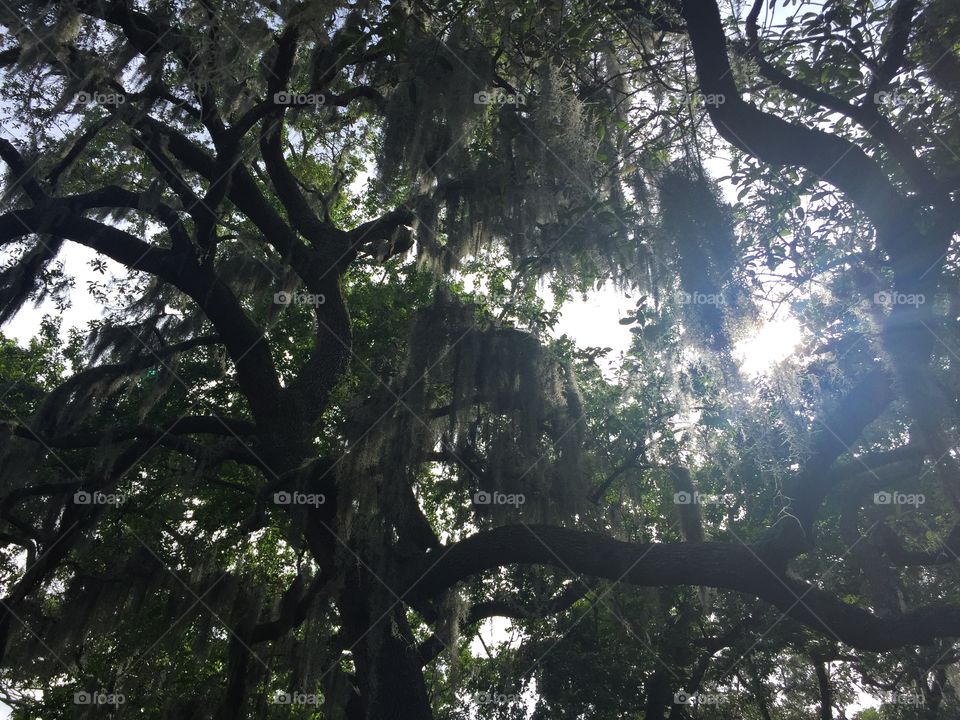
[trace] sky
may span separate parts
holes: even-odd
[[[598,291],[594,291],[585,298],[576,297],[565,305],[555,331],[556,336],[565,334],[574,339],[580,347],[612,347],[611,358],[628,349],[632,338],[629,326],[621,325],[618,321],[635,309],[635,301],[627,297],[610,283]],[[748,378],[766,374],[774,365],[790,356],[796,349],[802,338],[801,328],[798,320],[783,309],[773,318],[773,307],[767,307],[766,320],[759,325],[754,333],[734,344],[734,356],[740,363],[743,374]]]
[[[108,259],[106,275],[97,274],[88,264],[97,254],[85,247],[69,243],[60,255],[68,274],[75,276],[75,286],[71,294],[72,306],[61,313],[49,299],[36,307],[29,303],[2,329],[3,334],[24,346],[35,336],[44,315],[62,316],[61,334],[66,339],[68,328],[75,327],[85,330],[88,322],[103,316],[103,307],[86,292],[87,282],[108,280],[112,276],[123,277],[123,269]],[[584,296],[576,296],[563,307],[553,335],[568,335],[581,347],[612,347],[612,358],[628,350],[632,337],[629,327],[618,322],[636,307],[634,301],[610,283]],[[792,354],[802,337],[799,322],[784,309],[771,319],[772,309],[768,308],[767,319],[761,323],[753,334],[735,344],[734,353],[747,377],[765,374],[775,364]]]

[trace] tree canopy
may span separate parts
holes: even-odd
[[[731,2],[671,0],[425,3],[220,0],[11,0],[0,4],[0,245],[0,323],[53,304],[27,344],[0,336],[0,698],[17,718],[323,718],[327,720],[534,718],[945,719],[960,713],[960,271],[955,240],[960,224],[960,11],[948,0]],[[564,303],[607,286],[630,298],[628,350],[584,346],[556,330]],[[796,318],[803,340],[787,359],[760,377],[745,373],[735,347],[775,312]],[[85,329],[67,327],[68,309],[86,301],[101,310]],[[478,628],[493,618],[512,635],[476,651]]]

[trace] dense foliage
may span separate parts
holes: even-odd
[[[675,0],[436,3],[215,0],[0,2],[0,159],[6,172],[0,188],[0,322],[45,303],[62,311],[95,302],[98,316],[82,332],[47,314],[28,343],[0,337],[0,697],[17,718],[595,718],[955,718],[960,712],[960,450],[960,275],[954,239],[960,226],[960,12],[947,0],[732,2]],[[571,298],[607,286],[631,298],[629,351],[583,346],[557,332],[560,309]],[[797,318],[803,342],[782,364],[758,378],[744,372],[734,348],[773,313]],[[477,630],[493,618],[511,634],[478,650]]]

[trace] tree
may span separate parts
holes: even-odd
[[[956,354],[957,157],[955,16],[945,2],[829,2],[784,10],[761,2],[725,19],[714,1],[639,2],[599,10],[586,3],[374,4],[77,1],[4,7],[5,177],[0,237],[8,253],[0,284],[0,320],[43,297],[70,306],[77,245],[93,251],[91,293],[106,309],[85,338],[48,320],[28,349],[5,340],[0,517],[5,571],[0,636],[6,699],[20,717],[79,717],[107,706],[117,716],[394,718],[523,717],[530,702],[536,717],[810,717],[831,718],[860,692],[887,693],[880,714],[947,718],[957,709],[954,638],[960,633]],[[640,297],[627,323],[635,339],[610,379],[597,362],[610,352],[552,336],[560,303],[607,280]],[[772,291],[802,320],[808,342],[775,376],[753,382],[741,375],[733,349]],[[464,642],[489,617],[509,618],[524,640],[477,659]],[[728,205],[714,177],[718,152],[741,202]],[[546,279],[556,302],[537,290]]]

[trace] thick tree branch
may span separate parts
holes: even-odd
[[[885,88],[900,70],[908,44],[914,18],[919,4],[917,0],[897,0],[894,6],[891,18],[880,53],[880,60],[878,68],[871,79],[867,93],[868,102],[875,93]]]
[[[937,209],[928,221],[921,220],[915,203],[900,194],[877,165],[856,145],[840,137],[785,122],[744,102],[733,79],[720,12],[715,0],[683,0],[683,10],[693,48],[702,91],[724,97],[724,102],[711,105],[708,111],[719,133],[728,141],[765,162],[802,167],[841,190],[873,223],[880,246],[890,256],[897,291],[927,299],[927,302],[896,304],[885,324],[883,342],[893,364],[900,390],[907,399],[919,433],[930,457],[942,463],[936,472],[956,509],[960,510],[960,467],[948,454],[950,444],[940,423],[946,413],[930,373],[929,362],[939,319],[934,315],[932,299],[937,291],[944,258],[959,221],[956,204],[939,202],[940,198],[925,199]]]
[[[286,106],[276,102],[273,112],[264,118],[260,144],[261,154],[272,182],[293,226],[300,232],[317,248],[329,248],[330,243],[342,238],[338,234],[331,232],[331,228],[318,217],[304,196],[296,179],[283,157],[282,138],[282,129]],[[268,100],[285,91],[292,69],[299,38],[299,30],[294,26],[289,26],[282,34],[277,46],[275,61],[267,83]]]
[[[879,227],[901,227],[911,211],[908,203],[896,190],[882,171],[858,146],[840,137],[789,123],[776,116],[762,112],[742,99],[730,65],[720,12],[715,0],[684,0],[682,7],[693,49],[701,90],[705,93],[724,97],[724,102],[709,105],[708,111],[719,134],[736,147],[769,163],[802,167],[841,190]],[[914,248],[906,237],[888,237],[888,249],[895,258],[901,258]]]
[[[279,426],[284,413],[280,399],[281,389],[269,348],[261,331],[249,320],[231,289],[215,276],[201,268],[194,259],[151,245],[120,229],[71,213],[66,206],[46,207],[12,211],[0,216],[0,244],[30,233],[48,233],[82,244],[132,269],[151,273],[181,290],[195,300],[216,328],[237,368],[240,385],[258,419]]]
[[[589,576],[607,578],[641,586],[693,585],[732,590],[769,602],[797,622],[862,650],[881,651],[909,645],[926,644],[937,638],[960,635],[960,606],[934,605],[890,618],[879,618],[864,610],[846,603],[808,583],[766,566],[755,550],[745,545],[719,542],[639,544],[623,542],[595,533],[552,526],[504,526],[477,534],[444,549],[427,552],[408,577],[408,592],[431,597],[474,575],[505,566],[521,564],[548,565]]]
[[[862,433],[885,409],[894,398],[887,373],[880,369],[875,369],[858,382],[820,422],[813,441],[811,454],[800,472],[784,491],[783,495],[788,503],[777,523],[762,543],[765,557],[776,557],[780,563],[813,545],[813,528],[816,517],[828,493],[843,476],[830,470],[837,459],[850,450]]]
[[[877,89],[869,89],[865,105],[854,104],[806,84],[792,77],[774,65],[764,56],[758,34],[757,17],[764,0],[757,0],[746,20],[746,27],[748,44],[745,50],[746,54],[756,61],[760,73],[770,82],[803,99],[849,118],[884,144],[917,188],[936,197],[941,196],[941,188],[937,179],[917,156],[908,142],[887,119],[880,114],[874,99]],[[900,5],[910,4],[903,1]]]

